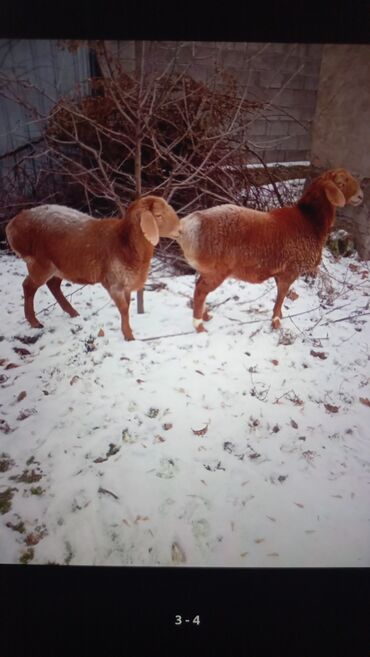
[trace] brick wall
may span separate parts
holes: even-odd
[[[216,67],[225,70],[233,75],[237,82],[240,94],[246,93],[246,97],[252,100],[260,99],[266,103],[265,109],[260,112],[251,123],[249,133],[253,149],[267,162],[281,162],[306,160],[310,158],[312,122],[315,110],[321,60],[322,46],[315,44],[192,42],[178,44],[174,42],[145,42],[146,70],[160,71],[175,57],[177,70],[185,70],[195,78],[208,82],[212,77]],[[135,62],[134,42],[120,42],[110,46],[125,64],[128,70],[134,70]]]

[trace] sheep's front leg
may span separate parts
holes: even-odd
[[[275,280],[277,287],[277,296],[273,311],[272,326],[275,330],[276,329],[280,328],[281,324],[282,313],[281,308],[284,300],[288,292],[291,285],[294,281],[296,279],[296,275],[288,277],[284,276],[276,276]]]
[[[129,319],[129,309],[131,296],[130,291],[120,286],[114,285],[106,288],[112,299],[116,305],[121,315],[121,329],[124,336],[125,340],[130,341],[135,339],[130,326]]]
[[[206,330],[203,324],[203,321],[209,321],[211,317],[205,308],[205,301],[208,293],[214,290],[222,283],[226,276],[221,275],[215,276],[200,274],[195,287],[193,303],[193,324],[197,332],[205,332]]]

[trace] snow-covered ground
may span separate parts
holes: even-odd
[[[157,276],[163,287],[145,293],[146,314],[137,316],[135,300],[132,305],[131,321],[136,341],[129,344],[122,339],[118,312],[102,287],[63,286],[82,316],[71,320],[56,304],[45,286],[36,294],[36,309],[46,328],[32,330],[24,320],[21,300],[25,263],[7,253],[0,256],[2,326],[0,334],[0,557],[2,563],[117,565],[253,566],[370,566],[370,374],[369,327],[370,308],[369,265],[352,258],[336,262],[327,252],[318,277],[310,284],[301,278],[293,285],[294,294],[285,302],[283,328],[276,332],[269,327],[275,290],[272,280],[260,286],[228,281],[208,297],[215,314],[205,334],[195,334],[188,302],[193,292],[194,276]]]

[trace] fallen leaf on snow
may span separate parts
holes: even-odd
[[[6,434],[7,434],[13,431],[5,420],[1,419],[0,420],[0,431]]]
[[[303,504],[294,502],[294,504],[300,508],[304,508],[304,505]]]
[[[136,439],[131,436],[128,428],[125,428],[122,432],[122,441],[126,443],[134,443]]]
[[[31,352],[25,348],[15,347],[14,346],[13,351],[16,353],[21,356],[24,356],[31,355]]]
[[[277,557],[280,555],[278,554],[280,553],[275,552],[267,554],[268,557]]]
[[[217,470],[221,470],[225,471],[226,469],[221,465],[221,461],[218,461],[218,462],[216,465],[212,466],[208,464],[203,464],[204,468],[209,471],[211,472],[215,472]]]
[[[317,352],[313,350],[311,350],[310,353],[313,357],[316,357],[322,359],[322,360],[327,359],[328,356],[327,355],[325,352]]]
[[[224,450],[229,453],[232,453],[235,447],[236,446],[232,443],[233,442],[228,441],[224,442],[223,447]]]
[[[206,434],[208,430],[208,422],[206,426],[201,429],[197,430],[192,429],[193,434],[198,436],[202,436]]]
[[[146,414],[149,418],[156,418],[159,413],[159,409],[152,407],[151,407]]]
[[[324,404],[324,405],[327,411],[331,413],[336,413],[338,412],[340,407],[332,405],[328,403]]]
[[[105,336],[105,332],[104,332],[103,328],[100,328],[100,329],[97,335],[99,336],[97,337],[103,337]]]
[[[25,541],[26,545],[31,546],[37,545],[40,541],[46,535],[46,531],[39,531],[41,532],[35,531],[37,532],[32,532],[27,535]]]
[[[178,543],[174,542],[171,547],[171,558],[173,563],[184,563],[186,560],[185,554],[181,548],[178,544]]]
[[[136,524],[140,521],[146,521],[150,518],[147,516],[143,517],[139,515],[138,515],[134,521],[135,525]]]
[[[5,370],[7,370],[19,367],[20,366],[14,363],[9,363],[5,368]]]
[[[75,377],[74,375],[70,381],[70,385],[73,385],[81,378],[77,375],[75,375]]]
[[[163,429],[167,431],[170,430],[173,426],[173,424],[171,423],[164,423],[162,426]]]
[[[36,343],[38,339],[42,336],[42,333],[38,333],[38,334],[30,336],[15,336],[15,338],[24,344],[32,344]]]
[[[259,538],[254,540],[255,543],[259,544],[265,541],[265,538]]]
[[[272,358],[271,363],[276,366],[279,364],[279,361],[275,359],[273,359]]]
[[[0,472],[4,472],[8,471],[11,467],[15,465],[15,462],[11,459],[7,455],[3,453],[2,456],[3,458],[0,459]]]
[[[106,453],[106,457],[109,457],[114,455],[118,453],[120,449],[120,447],[112,443],[109,444],[109,449]]]
[[[366,398],[364,398],[360,397],[359,399],[362,404],[367,406],[370,407],[370,399]]]
[[[37,414],[37,413],[36,409],[25,409],[25,410],[20,412],[17,417],[17,420],[22,421],[26,419],[32,415]]]
[[[286,296],[291,300],[293,300],[293,301],[299,298],[299,294],[294,291],[295,290],[290,290],[287,294]]]
[[[195,372],[199,374],[204,376],[204,373],[200,370],[195,370]]]
[[[16,401],[19,402],[23,400],[27,395],[27,392],[25,391],[21,391],[17,397]]]
[[[9,479],[16,481],[19,483],[34,483],[41,480],[42,476],[42,474],[36,472],[35,468],[31,470],[25,469],[22,474],[10,476]]]
[[[281,330],[278,341],[278,345],[290,345],[294,343],[296,339],[297,335],[296,337],[292,332],[287,329],[281,329]]]

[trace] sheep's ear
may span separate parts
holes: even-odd
[[[345,206],[346,202],[345,198],[341,190],[337,187],[335,183],[331,181],[325,181],[325,192],[328,199],[332,205],[339,207]]]
[[[159,232],[157,223],[153,215],[150,211],[146,210],[141,212],[140,223],[141,229],[146,239],[154,246],[158,245],[159,239]]]

